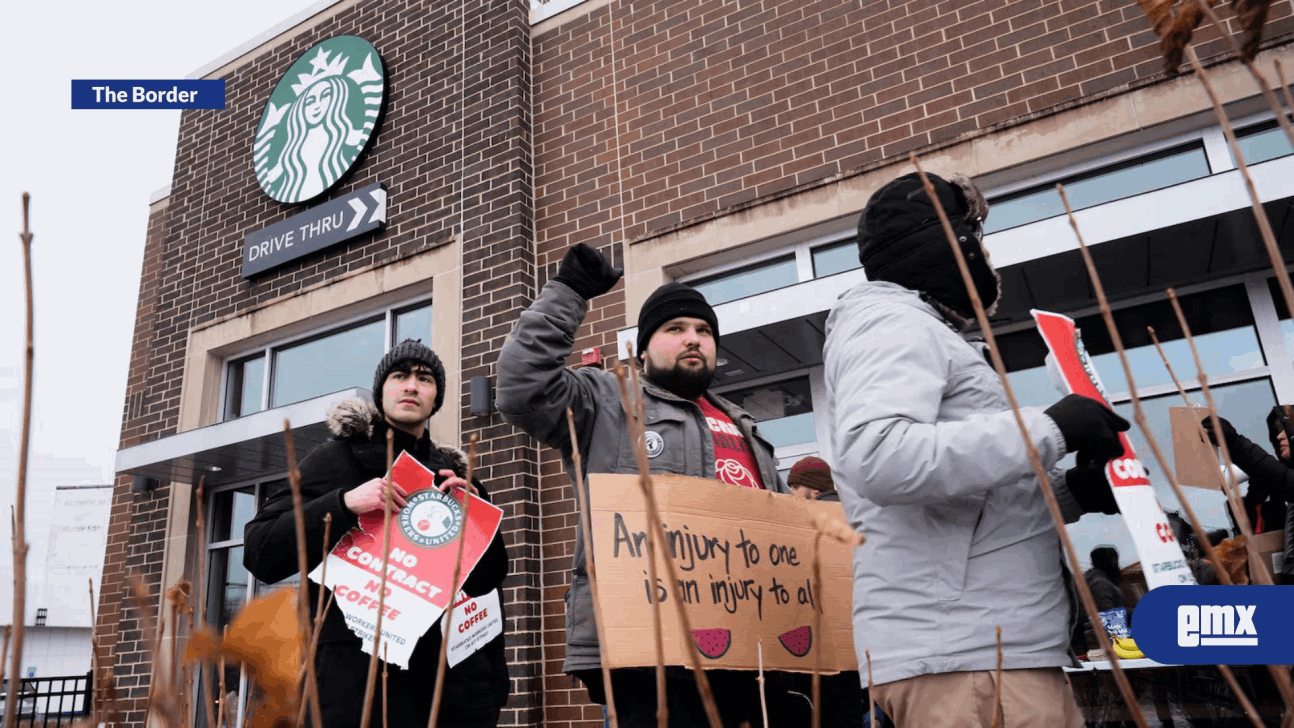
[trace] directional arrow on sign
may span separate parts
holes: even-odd
[[[331,200],[265,228],[248,234],[244,239],[243,278],[272,269],[286,262],[384,227],[387,222],[388,193],[381,183],[375,183]]]
[[[370,191],[369,196],[373,198],[375,206],[371,215],[368,220],[369,223],[386,223],[386,208],[387,194],[385,190],[380,188]],[[348,200],[348,203],[355,213],[353,218],[347,228],[348,232],[356,229],[363,221],[365,214],[369,208],[359,196]]]

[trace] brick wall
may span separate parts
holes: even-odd
[[[526,4],[518,0],[482,0],[466,3],[372,0],[345,9],[226,74],[227,109],[189,112],[182,116],[170,198],[151,216],[123,417],[123,448],[176,433],[187,335],[196,326],[282,298],[319,283],[414,256],[452,241],[464,220],[464,335],[470,351],[464,382],[495,357],[509,314],[533,298],[533,229],[529,103],[530,46]],[[388,225],[385,230],[244,281],[240,274],[243,235],[300,212],[303,207],[276,203],[258,188],[251,162],[252,142],[265,102],[282,73],[313,44],[338,34],[357,34],[376,46],[388,73],[387,113],[368,151],[332,197],[380,180],[388,185]],[[510,660],[516,671],[514,706],[506,718],[525,723],[542,698],[530,688],[537,670],[538,632],[529,626],[527,610],[537,613],[536,448],[504,427],[469,422],[463,430],[479,432],[486,441],[481,476],[492,480],[506,515],[504,529],[516,562],[508,590]],[[142,575],[157,604],[168,497],[171,483],[150,494],[131,495],[126,477],[117,482],[100,602],[99,632],[120,690],[145,695],[151,663],[125,592],[130,576]],[[134,702],[127,723],[142,726],[143,701]],[[465,180],[465,204],[460,211],[459,180]],[[460,19],[465,19],[468,33],[460,35]],[[466,62],[459,56],[466,37]]]
[[[665,0],[613,3],[562,23],[535,38],[535,126],[536,244],[539,262],[549,276],[568,247],[583,242],[608,250],[851,176],[904,158],[911,151],[926,151],[1163,80],[1156,39],[1137,3],[1108,0],[765,0],[737,4],[720,0]],[[563,613],[575,524],[575,501],[552,452],[541,453],[545,571],[543,603],[548,704],[546,726],[593,726],[601,716],[559,671],[564,654]],[[615,329],[635,324],[637,311],[626,311],[622,287],[596,300],[575,345],[613,348]],[[1294,29],[1289,0],[1273,4],[1266,35],[1270,42],[1284,42]],[[1225,46],[1210,27],[1196,37],[1202,59],[1217,58]]]

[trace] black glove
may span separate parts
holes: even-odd
[[[1238,434],[1234,427],[1229,421],[1224,418],[1218,417],[1218,422],[1220,425],[1223,437],[1229,449],[1232,449],[1232,443],[1234,443]],[[1213,423],[1213,417],[1205,417],[1201,422],[1201,425],[1209,442],[1215,446],[1218,446]]]
[[[1067,451],[1072,452],[1083,452],[1086,457],[1103,463],[1125,454],[1117,433],[1129,430],[1130,423],[1096,400],[1076,394],[1070,394],[1046,409],[1045,413],[1053,419],[1064,437]]]
[[[1100,513],[1112,515],[1120,512],[1112,489],[1105,475],[1103,463],[1091,463],[1070,469],[1066,474],[1066,487],[1085,513]]]
[[[567,285],[587,301],[610,290],[623,275],[623,268],[613,267],[608,259],[595,249],[581,242],[567,251],[559,266],[555,279]]]

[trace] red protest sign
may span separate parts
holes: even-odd
[[[381,510],[360,516],[359,525],[346,533],[328,555],[325,587],[332,589],[351,629],[364,640],[364,651],[371,652],[383,569],[382,545],[389,527],[391,549],[386,559],[386,590],[383,599],[383,638],[389,641],[390,661],[405,666],[416,642],[448,607],[461,541],[463,554],[459,584],[468,578],[493,539],[502,518],[502,510],[461,488],[443,494],[435,484],[435,474],[404,452],[393,465],[391,479],[407,493],[406,505],[385,522]],[[317,582],[321,580],[322,569],[317,568],[310,576]]]
[[[1080,334],[1073,320],[1065,316],[1038,310],[1032,310],[1038,328],[1051,353],[1069,392],[1094,399],[1109,407],[1109,403],[1098,376],[1083,346]],[[1106,468],[1106,474],[1111,486],[1150,485],[1144,466],[1137,458],[1131,442],[1126,433],[1119,433],[1119,438],[1125,452],[1123,457],[1112,460]]]

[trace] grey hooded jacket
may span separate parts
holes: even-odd
[[[505,420],[561,452],[566,469],[574,482],[566,408],[572,408],[585,473],[638,473],[638,469],[615,375],[596,368],[568,369],[564,362],[572,350],[575,334],[589,307],[586,301],[563,283],[551,280],[521,317],[502,348],[497,371],[498,408]],[[662,436],[663,448],[650,461],[652,472],[715,478],[714,440],[699,406],[643,380],[645,428]],[[585,547],[581,528],[576,530],[573,560],[573,571],[566,611],[566,672],[600,668],[600,656],[591,594],[585,568]],[[762,481],[770,492],[790,492],[778,473],[772,446],[760,437],[752,416],[723,398],[708,392],[706,397],[729,417],[745,436],[758,462]]]
[[[879,684],[927,674],[994,669],[996,662],[996,626],[1001,625],[1006,670],[1068,665],[1070,602],[1063,574],[1061,546],[998,376],[985,359],[983,346],[970,343],[953,331],[917,293],[888,282],[867,282],[843,294],[829,314],[825,347],[826,413],[832,435],[831,466],[849,522],[867,535],[867,542],[855,551],[854,634],[860,665],[870,649],[874,681]],[[1066,454],[1064,439],[1056,425],[1039,407],[1025,407],[1021,413],[1046,469]],[[1064,486],[1063,471],[1053,470],[1052,482],[1067,523],[1077,519],[1082,511]]]

